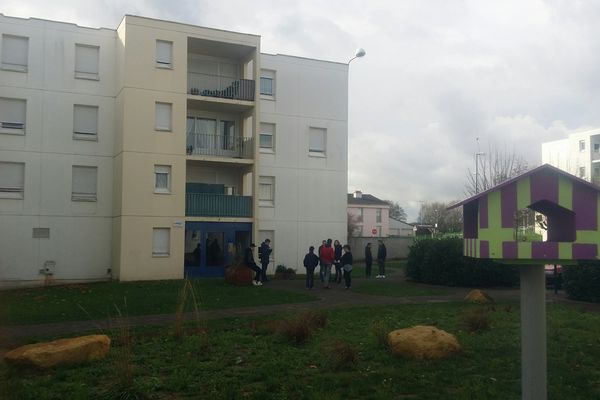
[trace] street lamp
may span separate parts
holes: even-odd
[[[476,162],[475,181],[475,194],[479,193],[478,192],[478,173],[479,157],[485,155],[485,153],[481,152],[477,152],[475,155]]]
[[[349,60],[347,64],[349,65],[351,61],[352,61],[357,58],[360,58],[366,55],[366,51],[362,48],[358,48],[355,53],[354,57]]]

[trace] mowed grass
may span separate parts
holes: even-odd
[[[329,312],[326,327],[315,331],[305,344],[297,345],[269,329],[280,316],[209,321],[206,334],[173,337],[168,327],[161,330],[137,330],[133,332],[132,356],[129,367],[134,371],[131,384],[123,394],[134,393],[140,398],[159,399],[358,399],[520,399],[519,311],[517,304],[496,304],[491,310],[491,330],[470,334],[463,330],[462,315],[481,306],[458,303],[343,308]],[[600,328],[600,316],[595,313],[583,312],[573,307],[548,304],[548,382],[550,399],[600,399],[600,346],[597,335]],[[60,368],[43,372],[10,368],[0,363],[0,387],[5,387],[7,399],[63,399],[67,393],[69,399],[115,398],[109,390],[118,379],[121,347],[116,343],[107,359],[86,365]],[[395,357],[375,339],[371,329],[374,323],[393,329],[422,324],[434,325],[456,335],[463,348],[463,352],[447,360],[425,361],[406,360]],[[356,362],[341,362],[331,350],[349,348],[356,350]]]
[[[353,291],[358,293],[365,294],[382,296],[399,297],[437,296],[451,295],[454,292],[452,290],[438,287],[434,287],[408,282],[392,282],[373,279],[367,282],[363,282],[359,285],[354,287]]]
[[[117,307],[123,315],[131,316],[138,315],[172,313],[176,311],[180,291],[186,281],[180,280],[168,280],[170,281],[120,282],[111,282],[25,289],[4,291],[0,292],[0,321],[7,325],[48,323],[53,322],[113,318],[118,314]],[[259,287],[238,287],[226,285],[222,279],[199,279],[191,281],[201,309],[205,310],[255,306],[312,301],[317,297],[306,294],[274,289],[265,286]]]

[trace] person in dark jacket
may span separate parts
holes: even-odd
[[[385,263],[387,255],[387,251],[385,246],[382,240],[379,240],[378,243],[377,259],[379,267],[379,275],[376,276],[376,278],[386,278],[385,273]]]
[[[365,268],[366,276],[367,278],[371,278],[371,271],[373,259],[372,256],[371,247],[371,243],[367,243],[366,247],[365,248]]]
[[[267,238],[259,247],[259,261],[260,259],[262,269],[261,274],[261,278],[262,282],[268,282],[267,275],[267,270],[270,259],[270,255],[272,251],[270,247],[270,239]]]
[[[319,258],[320,272],[319,270],[320,278],[320,279],[323,284],[324,280],[324,267],[320,260],[321,258],[321,254],[322,250],[326,245],[326,240],[323,240],[321,245],[319,246],[317,254]]]
[[[335,282],[339,284],[340,282],[341,284],[342,276],[342,265],[340,259],[341,261],[342,253],[342,246],[338,240],[334,240],[334,253],[335,261],[334,259],[335,273]]]
[[[342,265],[345,283],[345,288],[346,290],[350,289],[351,285],[351,273],[353,266],[353,257],[351,251],[350,245],[346,245],[343,247],[344,253],[340,260]]]
[[[255,277],[253,281],[253,285],[258,286],[262,286],[261,277],[261,269],[257,265],[254,260],[253,253],[254,248],[257,246],[253,243],[245,250],[244,257],[244,264],[255,272]]]
[[[305,256],[303,263],[306,270],[306,289],[313,289],[314,279],[314,271],[316,267],[319,263],[319,258],[314,252],[314,246],[310,246],[309,251]]]

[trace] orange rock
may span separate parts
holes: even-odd
[[[409,328],[392,331],[388,335],[388,343],[390,348],[393,353],[404,358],[423,359],[446,358],[460,351],[461,347],[455,336],[449,333],[432,326],[423,326],[420,325]]]
[[[32,344],[19,347],[5,354],[4,358],[6,362],[14,365],[21,365],[34,366],[40,368],[50,368],[58,365],[73,364],[81,363],[104,358],[108,352],[110,347],[110,338],[105,335],[89,335],[74,338],[55,340],[55,341]]]
[[[469,292],[469,293],[464,299],[465,302],[474,303],[479,303],[481,304],[486,303],[493,302],[493,299],[488,295],[484,292],[478,289],[476,289]]]

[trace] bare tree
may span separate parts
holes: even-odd
[[[350,213],[347,213],[347,236],[348,238],[356,236],[359,230],[359,217]]]
[[[383,200],[390,205],[389,213],[389,217],[400,221],[406,221],[407,217],[407,215],[404,209],[396,202],[389,200]]]
[[[471,196],[481,192],[487,190],[528,170],[528,164],[524,158],[513,150],[508,150],[505,145],[503,150],[490,144],[488,152],[479,157],[476,157],[477,166],[474,171],[469,168],[467,174],[467,182],[465,186],[465,191],[468,196]]]
[[[434,226],[437,226],[437,230],[442,233],[460,232],[462,229],[462,208],[460,207],[449,210],[446,208],[457,202],[442,203],[444,202],[426,202],[421,205],[419,213],[419,221],[423,224]]]

